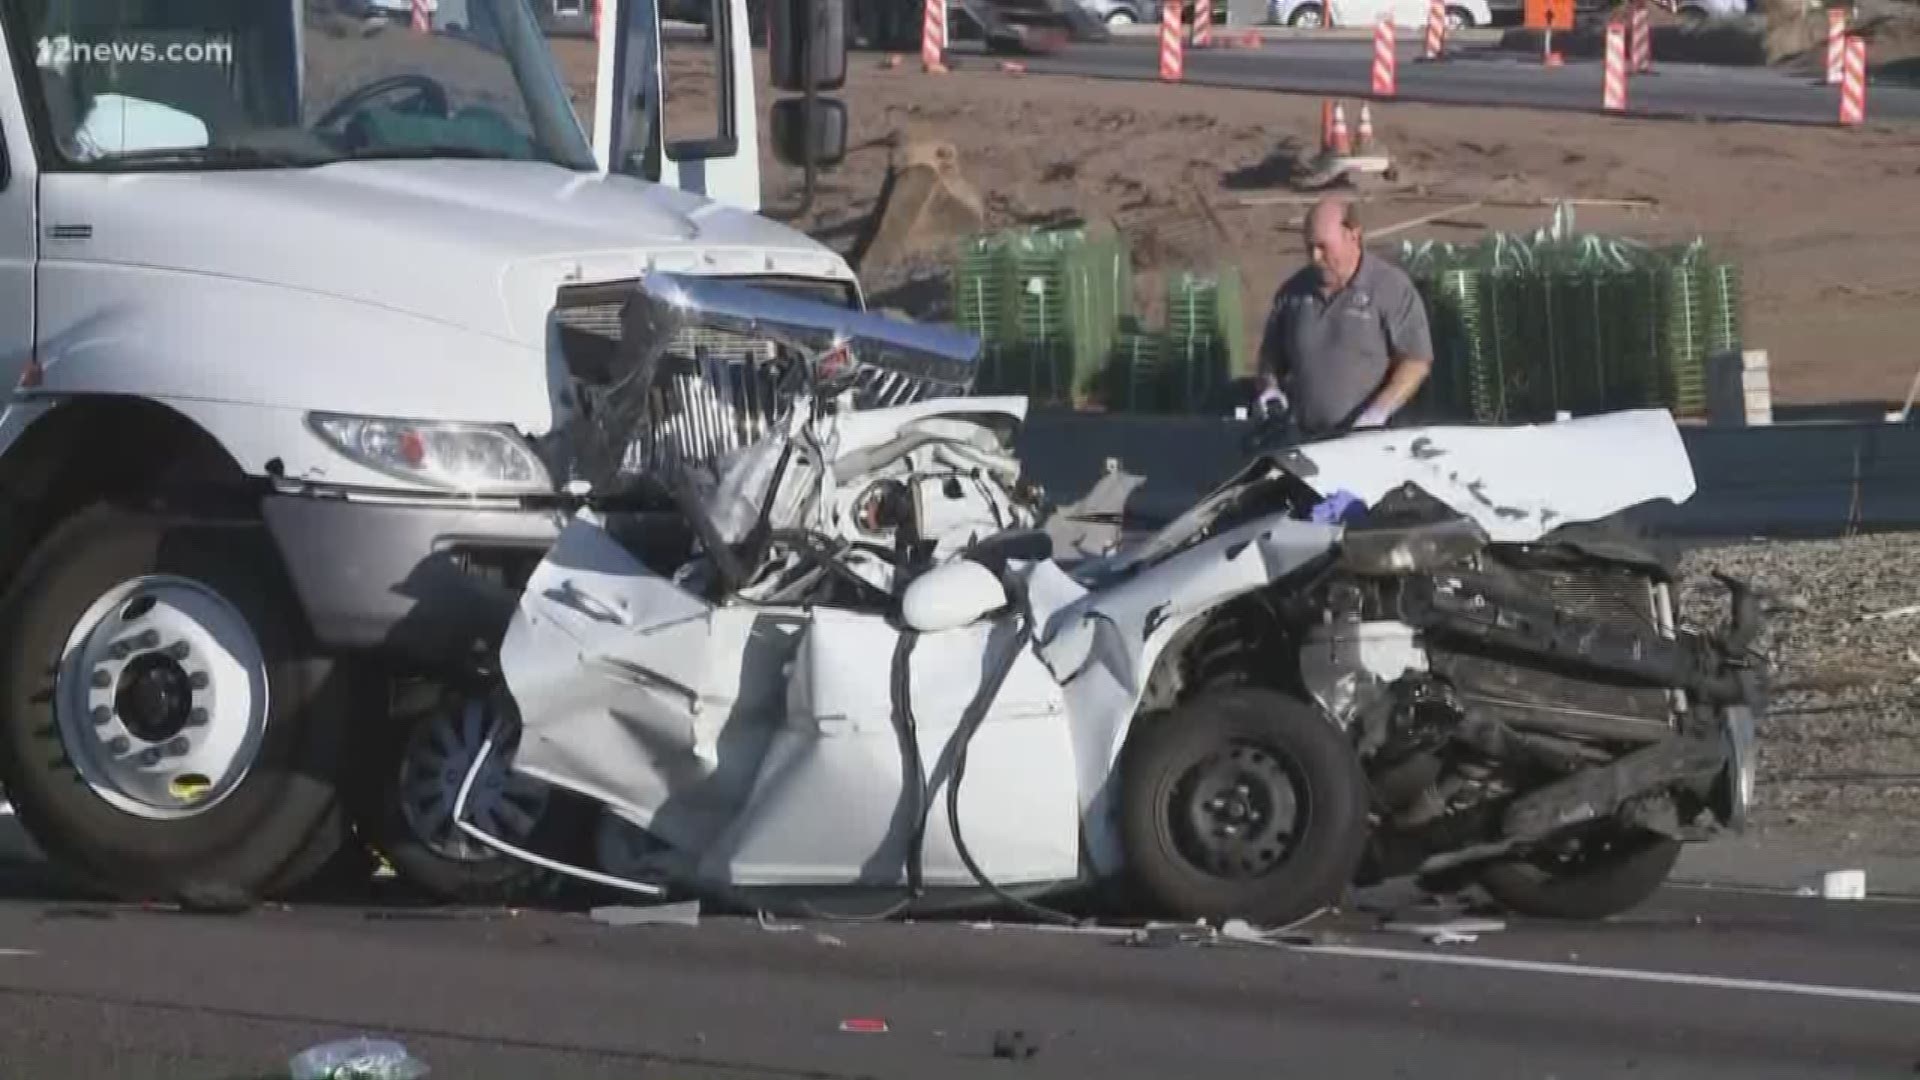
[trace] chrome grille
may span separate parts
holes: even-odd
[[[977,340],[947,329],[893,321],[859,310],[851,287],[840,282],[778,278],[706,278],[657,273],[635,282],[562,287],[554,314],[564,358],[580,394],[583,425],[570,437],[575,466],[594,485],[623,483],[619,475],[685,471],[661,466],[695,466],[710,474],[721,457],[757,441],[787,415],[795,389],[796,363],[842,346],[849,351],[856,408],[884,407],[969,392],[977,356]],[[624,341],[629,325],[645,340]]]

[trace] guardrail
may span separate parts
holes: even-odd
[[[1686,539],[1819,538],[1866,532],[1920,530],[1920,425],[1882,422],[1809,422],[1750,427],[1683,426],[1682,434],[1694,464],[1698,491],[1687,503],[1645,513],[1641,519],[1656,533]],[[1030,414],[1018,446],[1029,473],[1059,502],[1071,501],[1096,483],[1110,457],[1146,480],[1127,510],[1148,526],[1173,517],[1229,475],[1244,459],[1240,447],[1248,424],[1208,417],[1096,414],[1037,409]]]

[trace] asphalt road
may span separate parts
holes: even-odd
[[[0,1061],[7,1076],[222,1080],[285,1076],[290,1055],[321,1040],[362,1035],[397,1039],[432,1068],[432,1080],[544,1077],[1146,1077],[1716,1077],[1913,1076],[1920,1052],[1920,908],[1895,902],[1834,902],[1674,889],[1618,923],[1586,926],[1517,923],[1468,943],[1439,945],[1376,929],[1380,918],[1354,914],[1315,922],[1316,944],[1305,948],[1245,944],[1130,946],[1114,935],[947,924],[817,924],[780,933],[748,920],[708,918],[699,926],[606,927],[580,914],[394,910],[315,906],[215,916],[21,899],[0,903]],[[1019,1030],[1034,1056],[995,1061],[995,1037]],[[884,1020],[885,1032],[844,1032],[848,1020]]]
[[[1603,69],[1601,61],[1570,58],[1559,69],[1492,45],[1463,45],[1443,63],[1421,63],[1419,43],[1403,39],[1397,49],[1397,99],[1407,101],[1601,112]],[[1839,89],[1763,68],[1660,62],[1656,56],[1656,72],[1631,79],[1627,114],[1652,117],[1680,117],[1838,125]],[[1370,96],[1372,48],[1369,42],[1275,39],[1258,49],[1222,48],[1186,52],[1183,79],[1189,84],[1318,94]],[[1157,39],[1117,38],[1109,43],[1072,45],[1056,56],[1022,58],[1029,72],[1137,80],[1158,79]],[[1866,110],[1868,122],[1920,119],[1920,87],[1870,85]],[[955,53],[978,49],[956,42]]]

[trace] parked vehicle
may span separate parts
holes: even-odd
[[[1123,26],[1158,20],[1158,8],[1145,0],[1080,0],[1081,4],[1096,18],[1108,26]]]
[[[525,575],[557,538],[575,501],[547,451],[573,403],[554,373],[601,352],[621,331],[607,298],[653,269],[715,276],[857,309],[864,303],[854,273],[833,251],[758,213],[761,116],[787,162],[832,162],[844,151],[844,108],[828,96],[846,71],[836,3],[780,40],[813,48],[811,68],[787,50],[773,57],[774,87],[806,96],[757,104],[742,0],[715,0],[725,93],[701,100],[667,138],[653,4],[604,0],[603,74],[593,138],[583,129],[528,0],[439,0],[432,33],[363,18],[357,0],[38,0],[0,5],[0,128],[8,169],[0,197],[0,323],[10,395],[0,416],[0,493],[7,509],[0,560],[0,782],[25,828],[58,867],[121,897],[287,891],[352,849],[355,826],[409,877],[449,896],[498,894],[527,881],[521,867],[461,851],[434,770],[461,769],[476,749],[471,658],[492,648],[480,626],[504,626]],[[906,396],[944,392],[938,377],[903,377]],[[760,347],[751,334],[703,343],[719,353]],[[544,823],[501,801],[499,819]]]
[[[1396,26],[1411,31],[1426,26],[1427,6],[1422,0],[1332,0],[1332,25],[1371,27],[1382,15],[1391,14]],[[1269,0],[1269,21],[1278,24],[1309,29],[1327,26],[1327,8],[1322,0]],[[1493,25],[1493,15],[1486,0],[1447,0],[1446,15],[1449,30],[1482,28]]]
[[[777,300],[713,283],[655,274],[628,291],[628,333],[610,363],[571,370],[584,409],[555,443],[590,494],[528,580],[503,641],[486,747],[452,799],[463,831],[520,860],[643,892],[681,891],[776,911],[890,913],[1006,902],[1058,918],[1050,897],[1131,884],[1152,915],[1287,923],[1335,901],[1353,880],[1415,872],[1442,883],[1468,875],[1520,912],[1594,919],[1634,906],[1664,880],[1682,841],[1742,823],[1753,794],[1753,721],[1766,696],[1756,610],[1736,582],[1728,625],[1715,634],[1677,624],[1670,569],[1609,526],[1629,507],[1692,494],[1692,471],[1670,415],[1637,411],[1533,429],[1432,428],[1364,433],[1264,452],[1174,523],[1136,544],[1075,563],[1057,559],[1010,452],[1024,398],[964,398],[851,410],[842,391],[865,378],[858,357],[890,355],[903,370],[964,370],[979,346],[801,300]],[[492,834],[466,811],[472,792],[513,780],[551,785],[603,807],[630,827],[625,859],[589,866]],[[686,332],[749,326],[781,344],[764,357],[718,369],[670,348]],[[737,430],[715,390],[744,385],[788,388],[753,400],[758,439],[717,445],[689,433]]]

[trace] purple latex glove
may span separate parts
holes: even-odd
[[[1365,504],[1354,494],[1343,489],[1335,492],[1314,507],[1310,513],[1310,520],[1316,523],[1329,524],[1340,523],[1365,510]]]

